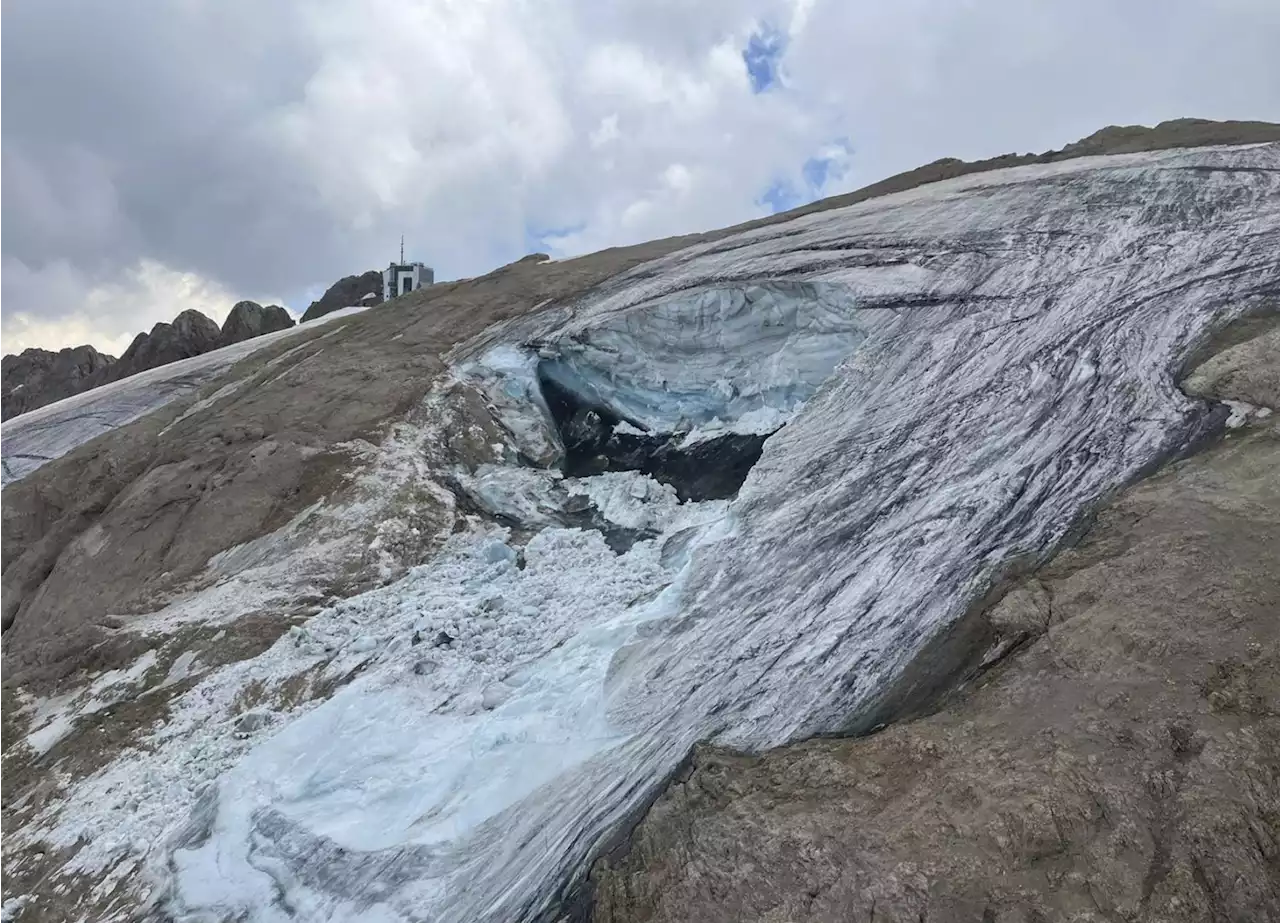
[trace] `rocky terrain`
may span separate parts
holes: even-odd
[[[139,333],[108,373],[107,380],[118,380],[145,370],[199,355],[222,346],[221,330],[215,322],[196,310],[182,311],[171,323],[156,323],[149,333]]]
[[[320,299],[311,303],[302,317],[303,322],[315,319],[337,310],[351,306],[372,306],[380,304],[383,299],[383,285],[381,271],[371,270],[361,274],[344,277],[328,288]]]
[[[6,419],[150,369],[209,352],[225,344],[222,332],[216,323],[198,311],[188,310],[181,313],[170,323],[157,323],[149,333],[139,333],[119,359],[101,354],[87,345],[53,354],[38,350],[26,350],[19,356],[5,356],[4,401]]]
[[[1273,914],[1276,767],[1261,612],[1274,611],[1267,448],[1274,344],[1240,320],[1273,311],[1280,270],[1280,128],[1190,121],[1093,135],[1079,155],[932,165],[851,195],[744,226],[556,262],[525,260],[478,278],[424,288],[373,312],[331,317],[147,372],[6,423],[4,434],[4,797],[6,909],[20,919],[387,919],[684,918],[820,919],[841,900],[864,912],[1004,919],[1165,919],[1198,894],[1225,919]],[[1119,496],[1080,543],[1082,516],[1173,457],[1215,440],[1229,423],[1236,436]],[[1173,373],[1197,352],[1210,355],[1188,385],[1214,403],[1178,391]],[[1139,578],[1181,561],[1188,583]],[[1107,873],[1087,907],[1081,868]],[[863,738],[795,742],[886,726]],[[673,777],[632,838],[627,832]]]
[[[21,354],[4,355],[0,380],[0,413],[6,419],[80,392],[116,361],[114,356],[102,354],[89,345],[61,349],[57,352],[34,348],[25,349]]]

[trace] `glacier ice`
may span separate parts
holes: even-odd
[[[539,464],[560,462],[566,450],[548,400],[550,391],[607,415],[618,435],[684,434],[688,443],[725,434],[763,435],[778,430],[876,325],[876,319],[859,311],[856,296],[846,287],[817,282],[779,280],[732,286],[703,286],[610,314],[591,312],[528,344],[499,343],[460,367],[460,377],[480,389],[522,453]]]
[[[729,431],[756,432],[762,418],[774,424],[808,398],[865,336],[871,320],[858,312],[856,296],[842,287],[819,283],[781,281],[729,287],[713,287],[667,297],[606,317],[589,316],[541,348],[554,354],[538,363],[538,374],[590,404],[608,408],[623,420],[647,432],[681,432],[717,421]],[[735,422],[748,420],[743,430],[735,430]]]
[[[573,476],[637,469],[675,487],[681,499],[704,500],[732,497],[759,456],[764,437],[783,426],[877,324],[877,318],[859,310],[857,296],[845,287],[821,282],[775,280],[735,286],[702,286],[610,315],[587,313],[579,320],[521,343],[502,341],[460,367],[459,379],[480,391],[509,435],[514,452],[538,465],[554,465]]]
[[[473,836],[500,836],[502,811],[535,794],[540,787],[618,745],[628,734],[609,723],[601,689],[616,651],[661,613],[674,574],[661,560],[660,542],[643,541],[621,556],[611,551],[596,531],[547,528],[523,548],[523,568],[500,531],[458,538],[436,563],[417,568],[401,581],[320,616],[276,646],[315,657],[339,650],[343,669],[364,663],[360,677],[256,747],[215,784],[216,814],[202,814],[175,839],[164,874],[186,903],[265,920],[288,919],[291,912],[324,918],[413,917],[415,901],[430,898],[432,876],[465,860],[456,847]],[[654,484],[647,486],[666,528],[678,531],[705,529],[723,516],[723,504],[677,504]],[[589,491],[633,497],[636,474],[605,477],[611,484],[587,485]],[[402,854],[390,879],[372,879],[389,871],[362,858],[390,850]],[[452,640],[429,649],[426,640],[440,631]]]
[[[816,733],[859,729],[872,720],[914,656],[947,632],[1010,555],[1047,556],[1085,508],[1227,416],[1175,388],[1172,372],[1216,328],[1274,296],[1280,273],[1280,144],[1089,158],[974,175],[697,244],[618,277],[569,309],[532,317],[458,353],[457,381],[480,392],[525,459],[550,470],[564,449],[538,382],[549,378],[619,418],[612,428],[669,433],[696,442],[702,434],[786,425],[772,434],[732,502],[680,503],[635,471],[580,479],[594,507],[632,525],[648,502],[654,534],[619,555],[597,533],[556,523],[570,480],[557,471],[473,472],[474,489],[535,528],[521,559],[495,549],[504,534],[460,535],[439,558],[400,581],[311,619],[304,655],[361,675],[329,699],[255,742],[150,865],[168,910],[180,919],[527,920],[544,911],[700,738],[754,750]],[[458,640],[430,652],[432,667],[416,673],[420,645],[395,646],[417,626]]]

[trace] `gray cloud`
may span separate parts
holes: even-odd
[[[760,214],[765,190],[782,179],[804,189],[803,163],[846,138],[854,155],[822,192],[838,192],[944,155],[971,157],[1056,146],[1109,123],[1152,122],[1171,117],[1280,118],[1280,6],[1269,0],[1022,3],[913,0],[884,4],[799,0],[529,4],[311,0],[88,4],[66,0],[14,0],[5,4],[3,34],[3,319],[6,348],[86,336],[112,342],[188,306],[229,305],[237,297],[289,298],[299,310],[306,292],[388,259],[400,235],[445,278],[480,273],[535,246],[570,253],[732,222]],[[750,35],[765,27],[786,36],[781,85],[754,94],[740,54]]]

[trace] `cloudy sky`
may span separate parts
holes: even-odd
[[[386,265],[405,234],[409,255],[434,265],[439,279],[471,276],[538,249],[560,256],[731,223],[853,188],[942,156],[977,157],[1058,147],[1107,124],[1151,123],[1181,116],[1280,120],[1280,2],[1265,0],[493,0],[165,0],[112,3],[77,0],[5,0],[1,33],[3,94],[3,350],[91,343],[118,354],[136,332],[192,306],[219,320],[238,298],[284,303],[297,313],[339,276]]]

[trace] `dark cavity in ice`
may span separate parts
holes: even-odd
[[[638,435],[614,432],[614,427],[623,419],[607,407],[585,400],[539,370],[539,384],[564,446],[563,473],[570,477],[584,477],[610,471],[638,471],[674,488],[681,500],[707,500],[733,498],[760,455],[767,435],[730,434],[698,442],[682,449],[683,434]]]

